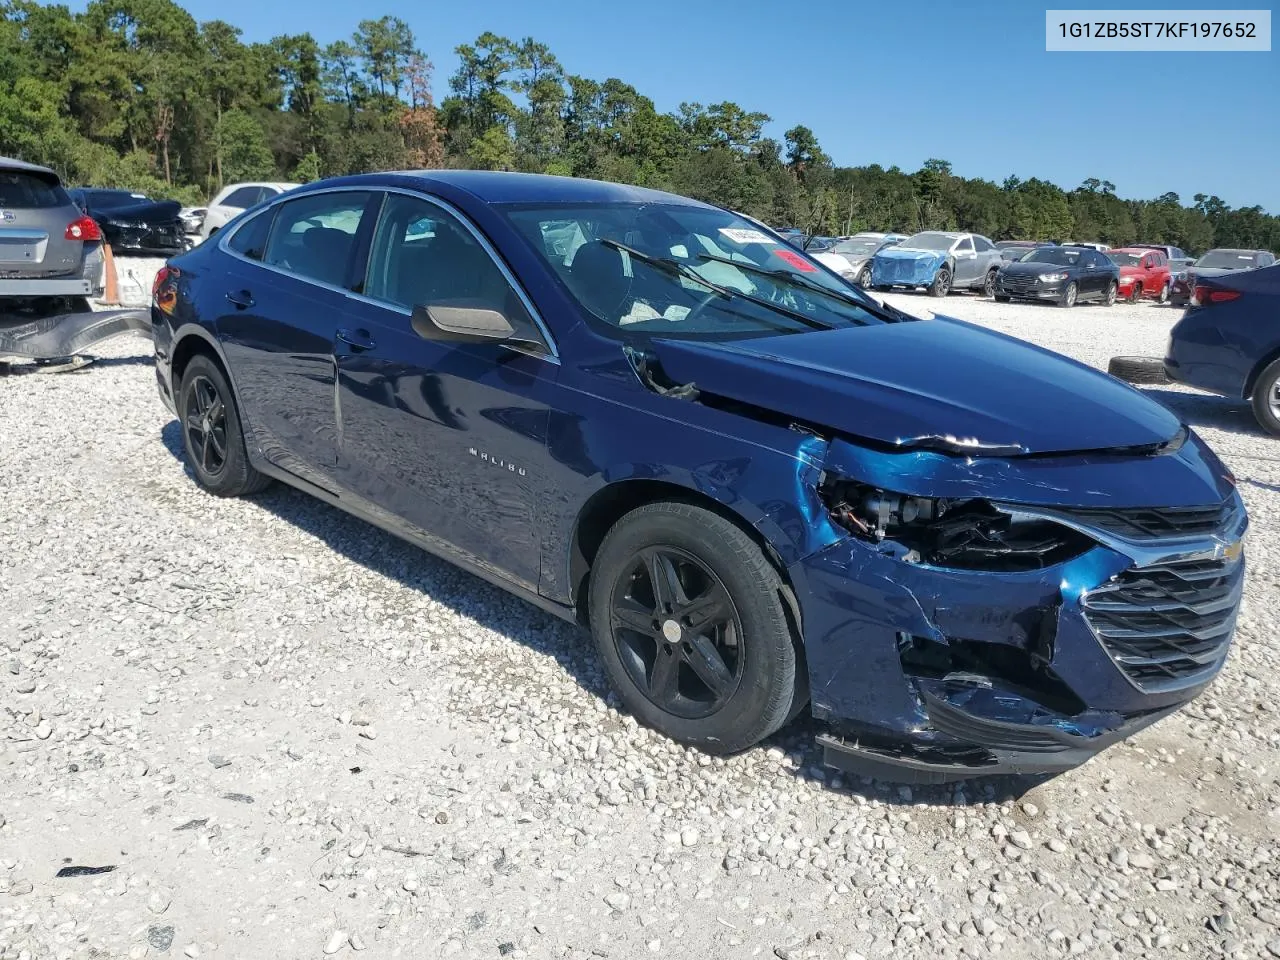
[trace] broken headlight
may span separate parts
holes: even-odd
[[[902,548],[897,551],[902,560],[951,568],[1013,572],[1040,569],[1070,559],[1095,545],[1091,537],[1049,520],[1017,516],[984,499],[939,499],[904,495],[845,480],[828,480],[822,489],[833,520],[857,536],[878,543],[888,542]]]

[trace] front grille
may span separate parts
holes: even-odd
[[[1215,532],[1225,527],[1237,509],[1234,498],[1229,498],[1216,505],[1191,507],[1155,508],[1093,508],[1071,509],[1068,514],[1083,525],[1127,539],[1141,541],[1196,536]]]
[[[1038,278],[1034,276],[1005,275],[1000,278],[1000,284],[1005,290],[1017,292],[1025,292],[1034,288],[1037,284]]]
[[[1109,655],[1134,684],[1150,693],[1189,685],[1209,679],[1223,659],[1234,629],[1242,590],[1244,567],[1242,556],[1231,559],[1219,559],[1165,562],[1126,570],[1101,587],[1087,593],[1082,601],[1086,618]]]

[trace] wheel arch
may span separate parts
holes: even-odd
[[[1256,363],[1250,371],[1244,383],[1244,387],[1241,395],[1242,399],[1251,399],[1258,380],[1269,365],[1280,359],[1280,344],[1277,344]]]
[[[170,355],[170,387],[173,395],[176,399],[186,367],[197,354],[206,354],[216,363],[234,390],[234,386],[227,363],[213,337],[201,327],[192,325],[178,331]]]
[[[643,478],[619,480],[598,489],[579,510],[573,526],[569,550],[570,598],[580,623],[587,624],[587,603],[592,565],[607,533],[622,516],[639,507],[658,502],[679,502],[701,507],[733,523],[754,540],[777,571],[786,590],[785,602],[791,614],[799,638],[800,613],[794,587],[782,556],[760,529],[741,514],[704,492],[666,480]]]

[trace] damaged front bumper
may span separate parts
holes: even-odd
[[[830,728],[820,739],[827,765],[895,781],[938,782],[997,774],[1051,774],[1073,768],[1106,748],[1159,720],[1198,695],[1220,670],[1230,646],[1244,581],[1243,537],[1248,523],[1241,498],[1229,484],[1221,485],[1218,505],[1151,509],[1012,507],[1086,535],[1091,545],[1067,559],[1034,570],[956,569],[904,557],[901,548],[852,535],[790,566],[801,600],[813,714]],[[1168,470],[1179,453],[1158,458]],[[946,486],[945,476],[918,482]]]

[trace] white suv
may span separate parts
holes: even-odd
[[[211,236],[242,211],[301,185],[296,183],[274,182],[233,183],[224,187],[212,200],[200,228],[200,237],[202,241]]]

